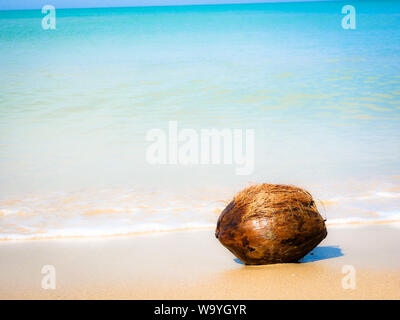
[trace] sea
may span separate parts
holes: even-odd
[[[66,9],[55,8],[55,28],[43,28],[42,23],[48,13],[37,10],[0,11],[0,240],[23,240],[53,238],[110,236],[140,233],[214,228],[220,213],[238,191],[255,183],[291,184],[307,189],[314,197],[328,225],[347,225],[400,221],[400,1],[326,1],[283,3]],[[163,132],[168,138],[170,123],[177,125],[179,131],[199,133],[203,130],[249,130],[254,133],[253,166],[248,174],[237,174],[238,162],[182,163],[167,159],[166,163],[151,163],[146,155],[151,144],[148,132]],[[353,29],[345,26],[349,13],[354,21]],[[344,5],[350,5],[355,10],[342,12]]]

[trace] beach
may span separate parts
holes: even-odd
[[[332,226],[328,228],[328,237],[300,263],[259,266],[244,266],[214,238],[214,230],[153,233],[122,237],[20,241],[0,241],[0,255],[3,259],[0,268],[0,299],[7,299],[400,299],[400,253],[397,247],[400,237],[398,224]],[[44,276],[41,272],[43,265],[53,265],[56,272],[56,289],[43,289],[41,283]],[[343,288],[342,283],[349,267],[343,266],[353,266],[355,271],[355,288]]]
[[[343,1],[310,2],[102,8],[56,8],[56,28],[42,28],[46,17],[42,10],[0,10],[0,248],[0,299],[400,299],[400,294],[400,125],[400,1],[355,1],[356,23],[355,29],[346,27]],[[218,217],[238,192],[249,186],[263,183],[293,185],[308,190],[328,228],[328,237],[300,263],[263,266],[244,266],[213,236]]]

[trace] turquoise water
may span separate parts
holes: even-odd
[[[326,204],[320,208],[330,221],[345,221],[397,219],[400,213],[400,2],[357,1],[352,3],[358,12],[356,30],[344,30],[341,25],[343,2],[128,8],[80,9],[57,9],[57,30],[42,30],[40,10],[0,12],[0,238],[97,235],[213,226],[220,210],[235,192],[253,182],[289,183],[305,187]],[[253,129],[255,133],[255,164],[253,173],[247,176],[235,176],[235,165],[150,165],[146,160],[146,132],[153,127],[167,130],[169,121],[177,121],[180,128],[224,128]]]

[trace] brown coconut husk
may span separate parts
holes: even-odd
[[[218,220],[215,234],[219,241],[244,263],[253,265],[258,264],[268,264],[292,262],[297,262],[313,249],[326,237],[327,233],[324,220],[318,211],[315,202],[309,192],[295,186],[271,184],[262,184],[249,187],[238,193],[222,212]]]

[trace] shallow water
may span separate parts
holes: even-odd
[[[42,11],[0,11],[0,234],[1,239],[65,236],[100,235],[213,226],[220,211],[235,192],[252,182],[266,182],[296,184],[306,188],[323,203],[320,210],[331,221],[398,219],[399,213],[400,181],[399,177],[400,155],[400,4],[396,2],[360,2],[354,3],[357,14],[357,30],[344,30],[341,25],[343,3],[295,3],[205,6],[88,9],[57,9],[57,29],[44,31],[41,27]],[[252,175],[240,176],[235,174],[236,165],[150,165],[146,160],[146,134],[151,127],[167,130],[169,121],[177,121],[179,128],[253,129],[255,133],[255,165]]]

